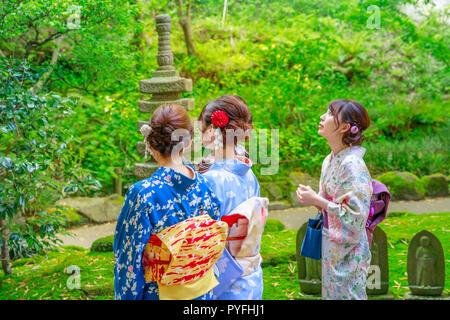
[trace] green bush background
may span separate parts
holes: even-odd
[[[32,36],[33,29],[28,26],[30,18],[40,22],[39,29],[43,34],[62,27],[68,6],[81,5],[81,28],[70,32],[64,39],[58,62],[46,85],[46,89],[77,101],[71,118],[54,119],[80,141],[70,146],[82,167],[89,170],[103,185],[102,193],[111,193],[113,189],[114,167],[123,167],[125,188],[136,181],[132,175],[134,163],[143,159],[136,154],[136,143],[142,139],[137,130],[137,121],[151,116],[139,113],[137,105],[142,96],[139,92],[139,80],[149,78],[156,68],[157,36],[154,16],[164,13],[172,16],[171,42],[176,67],[180,74],[193,80],[193,91],[183,95],[195,98],[196,106],[191,115],[195,118],[207,102],[223,94],[239,94],[249,103],[256,129],[280,129],[280,170],[276,176],[261,176],[258,164],[254,170],[261,181],[281,179],[296,167],[317,177],[323,159],[329,151],[326,141],[317,134],[318,117],[325,112],[329,101],[339,98],[355,99],[368,109],[372,124],[366,133],[366,162],[373,176],[391,170],[408,171],[420,176],[438,172],[448,175],[449,123],[449,28],[434,14],[417,24],[399,10],[399,6],[411,2],[406,0],[330,1],[289,0],[273,1],[254,0],[229,2],[225,24],[221,26],[223,3],[211,0],[193,0],[192,16],[194,39],[199,57],[188,56],[174,2],[150,0],[146,2],[110,0],[56,1],[42,0],[12,11],[15,15],[5,17],[0,35],[0,48],[5,55],[26,56],[20,41]],[[50,41],[32,50],[26,57],[30,62],[45,66],[49,64],[55,44]],[[367,9],[374,4],[380,9],[380,29],[370,29],[367,23],[373,13]]]

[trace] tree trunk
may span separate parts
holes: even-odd
[[[198,56],[193,38],[193,35],[191,23],[191,1],[189,0],[188,1],[185,15],[183,15],[183,4],[181,0],[177,0],[177,14],[179,18],[179,23],[183,30],[184,34],[185,42],[188,54],[194,56]]]
[[[0,254],[2,264],[2,268],[5,274],[11,274],[12,272],[10,259],[9,254],[8,238],[8,234],[7,230],[4,226],[5,221],[1,219],[0,220],[0,235],[2,239],[1,256]]]
[[[41,91],[43,87],[53,71],[55,66],[58,62],[59,54],[62,42],[64,36],[55,39],[54,42],[55,46],[53,50],[52,57],[50,64],[50,69],[41,76],[41,77],[35,85],[31,90],[34,94],[36,94]]]

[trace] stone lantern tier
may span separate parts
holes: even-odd
[[[171,50],[170,37],[171,24],[169,15],[158,15],[156,18],[156,29],[158,33],[158,50],[157,59],[159,67],[153,73],[152,78],[140,81],[140,91],[144,94],[150,94],[151,98],[147,99],[143,98],[139,103],[139,111],[148,116],[138,122],[138,130],[144,124],[148,123],[152,113],[161,105],[167,103],[175,103],[179,104],[188,110],[194,109],[194,99],[181,97],[181,92],[188,92],[192,91],[192,80],[180,77],[173,65],[173,55]],[[150,157],[144,162],[135,163],[134,173],[139,178],[148,178],[157,170],[158,166],[154,159]],[[143,155],[145,152],[145,145],[143,140],[137,143],[137,148],[138,154]]]

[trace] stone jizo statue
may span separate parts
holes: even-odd
[[[417,278],[416,283],[418,286],[429,287],[433,287],[435,280],[435,272],[436,274],[435,266],[436,258],[434,253],[432,247],[430,247],[430,239],[426,236],[420,237],[420,242],[421,246],[416,250],[417,268]]]
[[[422,230],[412,238],[408,249],[407,266],[408,282],[411,292],[406,299],[418,299],[422,297],[441,297],[445,283],[445,260],[442,246],[438,238],[433,234],[426,230]]]

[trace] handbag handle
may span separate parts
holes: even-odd
[[[322,210],[318,209],[318,210],[317,214],[316,219],[322,215]]]

